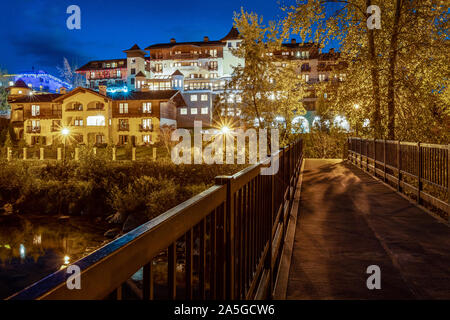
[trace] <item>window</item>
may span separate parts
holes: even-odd
[[[328,95],[327,97],[327,93],[324,93],[323,97],[324,95],[324,99],[327,99]]]
[[[131,68],[131,75],[135,75],[136,73],[136,69],[135,68]]]
[[[187,115],[187,108],[180,108],[180,115]]]
[[[87,119],[87,126],[105,126],[105,117],[103,116],[88,116]]]
[[[191,95],[190,97],[190,101],[195,102],[193,101],[198,101],[198,99],[197,95]]]
[[[104,135],[96,135],[96,144],[102,144],[106,143],[106,140]]]
[[[143,135],[142,138],[143,138],[143,142],[146,143],[151,143],[151,135]]]
[[[90,76],[93,80],[95,77],[95,72],[91,72],[91,76]]]
[[[319,74],[319,81],[325,81],[326,77],[326,75],[324,74]]]
[[[201,108],[201,114],[208,114],[208,109],[206,106],[205,108]]]
[[[236,101],[237,103],[241,103],[242,101],[242,97],[240,95],[236,95]]]
[[[119,143],[122,144],[127,144],[128,142],[128,136],[126,135],[119,135]]]
[[[143,103],[142,112],[145,113],[151,113],[152,111],[152,103],[150,102],[145,102]]]
[[[32,116],[39,116],[40,114],[40,106],[38,105],[32,105],[31,112]]]
[[[307,82],[309,81],[309,75],[307,74],[303,74],[302,76],[304,81]]]
[[[129,130],[129,124],[128,119],[119,119],[119,130]]]
[[[135,79],[133,78],[130,79],[130,84],[133,85],[135,84]]]
[[[120,78],[121,76],[121,70],[117,70],[117,74],[116,72],[117,76],[115,77]]]
[[[208,101],[208,95],[204,94],[202,94],[201,97],[201,101]]]
[[[152,125],[152,122],[150,118],[146,119],[142,119],[142,127],[145,129],[151,129]]]
[[[128,103],[120,103],[119,106],[119,113],[122,114],[127,114],[128,112]]]
[[[83,126],[83,119],[81,118],[76,118],[74,121],[74,126]]]
[[[217,57],[217,49],[212,49],[214,50],[210,50],[210,56],[215,57]]]
[[[197,113],[197,108],[192,108],[191,111],[191,115],[196,115]]]
[[[136,63],[136,59],[134,58],[131,59],[131,64],[135,64]]]
[[[40,120],[32,120],[31,122],[33,130],[41,129],[40,128]]]

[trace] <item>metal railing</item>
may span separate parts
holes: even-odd
[[[9,299],[103,299],[107,297],[121,300],[123,284],[142,267],[142,299],[155,299],[155,291],[159,292],[157,298],[172,299],[180,298],[191,299],[264,299],[272,296],[289,215],[292,204],[303,157],[301,140],[281,149],[273,158],[278,159],[279,169],[274,175],[261,175],[261,169],[270,165],[270,160],[253,165],[234,175],[217,177],[214,186],[115,240],[75,263],[81,270],[81,290],[69,290],[66,285],[67,273],[64,269],[50,275],[11,297]],[[164,283],[155,285],[157,271],[165,270]],[[164,260],[164,268],[156,268],[160,259]],[[184,260],[184,271],[179,266],[180,259]]]
[[[388,182],[394,185],[398,191],[404,193],[413,198],[420,204],[425,202],[434,207],[445,212],[449,215],[449,202],[450,198],[449,181],[450,157],[449,159],[450,145],[444,145],[406,142],[387,140],[364,139],[358,138],[348,138],[348,155],[350,160],[361,168],[374,175],[381,178],[384,182]]]

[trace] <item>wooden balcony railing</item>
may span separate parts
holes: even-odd
[[[118,131],[129,131],[129,125],[128,123],[124,123],[120,124],[119,122]]]
[[[433,207],[443,211],[449,214],[449,207],[450,192],[449,188],[450,164],[449,151],[450,147],[446,145],[407,142],[387,140],[381,140],[353,138],[348,138],[348,156],[351,161],[374,176],[379,177],[385,182],[395,186],[397,190],[416,200],[420,204],[425,202]]]
[[[232,176],[217,177],[214,186],[175,207],[74,263],[80,268],[81,290],[71,290],[67,288],[66,281],[69,275],[65,269],[56,272],[9,298],[12,299],[102,299],[106,297],[121,298],[122,286],[133,274],[142,269],[143,281],[141,296],[144,300],[153,299],[157,292],[158,298],[177,299],[262,299],[271,297],[278,269],[288,219],[302,162],[302,140],[281,149],[272,159],[279,162],[279,170],[273,175],[261,175],[261,169],[270,165],[268,161],[254,165]],[[185,257],[184,268],[178,268],[181,256]],[[162,260],[165,267],[155,268]],[[156,272],[167,272],[166,276],[159,274],[155,277]]]
[[[29,133],[39,133],[41,132],[41,128],[40,126],[38,127],[27,126],[27,128],[26,132]]]
[[[140,123],[139,128],[140,132],[148,132],[153,131],[153,127],[151,126],[145,126],[141,124]]]

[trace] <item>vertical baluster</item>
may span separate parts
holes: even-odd
[[[417,203],[419,204],[421,203],[420,194],[422,186],[422,160],[421,153],[422,155],[420,143],[419,141],[417,144],[417,156],[416,154],[417,162],[417,177],[418,181],[417,196]]]
[[[215,210],[211,213],[210,220],[210,275],[210,299],[215,300],[216,298],[216,258],[217,253],[216,250],[216,210]]]
[[[176,242],[171,244],[168,248],[168,299],[171,300],[175,300],[176,298],[176,269],[177,259],[176,246]]]
[[[193,296],[193,233],[194,235],[193,229],[190,229],[185,235],[185,250],[186,250],[185,254],[186,262],[185,276],[186,284],[185,282],[186,294],[186,299],[188,300],[192,300]]]
[[[206,218],[200,222],[199,227],[200,246],[199,247],[199,289],[200,299],[202,300],[206,300],[206,272],[207,274],[206,265]]]
[[[401,172],[402,168],[401,163],[401,145],[400,141],[397,141],[397,164],[398,174],[397,189],[400,193],[401,191],[401,186],[402,176]]]
[[[153,269],[152,265],[153,261],[152,259],[150,262],[143,266],[143,300],[153,300],[154,298],[154,290]]]

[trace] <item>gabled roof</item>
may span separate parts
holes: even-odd
[[[61,95],[55,99],[54,98],[54,102],[57,102],[62,101],[67,98],[76,94],[80,93],[90,93],[98,96],[104,99],[110,99],[110,98],[99,93],[98,92],[91,89],[81,87],[77,87],[77,88],[67,93],[68,94]]]
[[[182,74],[178,69],[171,75],[174,76],[184,76],[183,72]]]
[[[19,88],[25,88],[29,89],[29,88],[26,84],[22,79],[20,79],[16,81],[12,87]]]
[[[138,71],[140,72],[136,74],[135,77],[146,77],[146,76],[142,71]]]
[[[127,93],[113,93],[115,94],[108,93],[108,97],[113,100],[119,101],[126,100],[169,100],[176,95],[180,91],[174,90],[160,90],[156,91],[138,91],[134,92],[134,91]]]
[[[137,44],[134,44],[130,49],[126,50],[125,50],[122,52],[129,53],[134,52],[138,52],[144,55],[147,53],[141,49]]]
[[[238,30],[233,26],[226,36],[225,37],[221,39],[221,41],[234,40],[240,39],[240,34]]]

